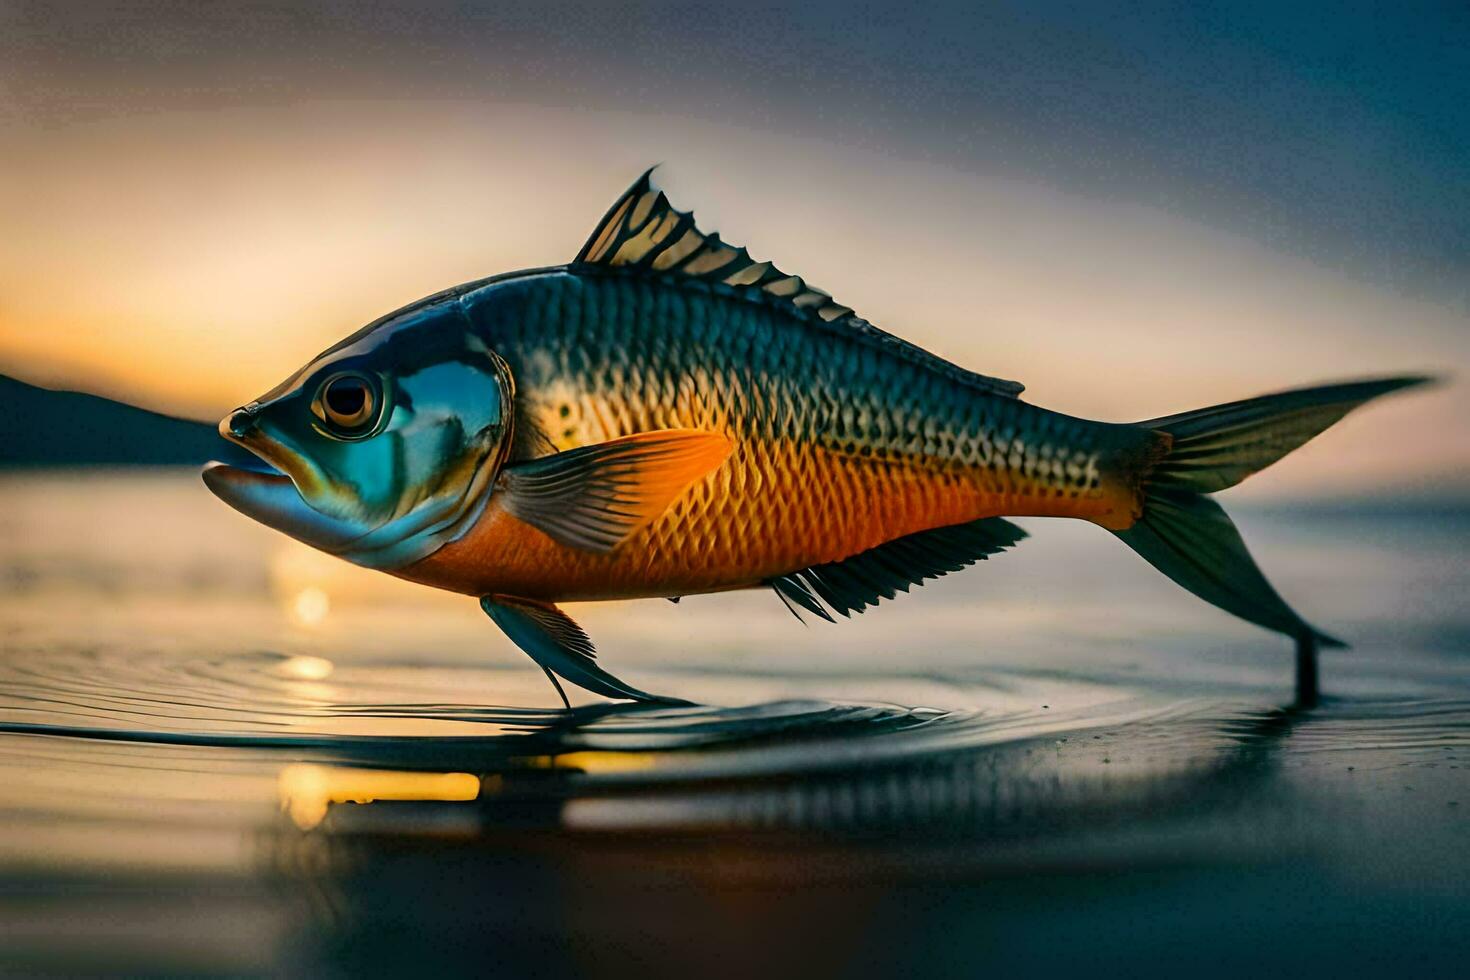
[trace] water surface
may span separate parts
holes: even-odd
[[[799,625],[773,595],[754,593],[573,608],[615,670],[639,686],[689,698],[697,707],[617,705],[582,696],[567,714],[542,675],[485,622],[474,603],[346,567],[247,523],[206,495],[191,472],[12,472],[0,486],[0,969],[258,974],[464,967],[507,976],[687,972],[724,975],[782,966],[852,973],[1115,970],[1226,975],[1269,961],[1286,970],[1451,972],[1470,950],[1463,926],[1470,886],[1470,689],[1467,661],[1470,521],[1460,511],[1237,510],[1262,563],[1310,618],[1355,644],[1324,659],[1325,704],[1311,711],[1292,707],[1290,650],[1181,593],[1100,531],[1038,520],[1022,547],[847,623]]]

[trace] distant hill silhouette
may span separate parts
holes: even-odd
[[[212,458],[234,463],[248,460],[250,455],[222,439],[212,425],[171,417],[98,396],[41,388],[0,374],[0,467],[59,465],[201,465]]]

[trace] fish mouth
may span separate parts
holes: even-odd
[[[256,424],[260,403],[256,401],[226,416],[218,426],[222,438],[249,451],[256,458],[241,466],[211,460],[200,473],[207,488],[233,509],[258,522],[313,547],[365,567],[390,570],[418,561],[464,533],[485,511],[503,453],[489,453],[476,466],[473,476],[458,495],[371,523],[318,511],[301,492],[301,479],[312,485],[320,478],[308,461],[260,431]],[[284,465],[274,461],[277,456],[285,458]]]
[[[313,508],[302,495],[293,479],[268,457],[274,443],[264,437],[257,425],[261,402],[257,400],[230,413],[218,424],[218,432],[223,439],[248,451],[255,458],[245,465],[232,465],[217,460],[207,463],[201,474],[206,487],[229,506],[250,518],[316,548],[335,553],[344,550],[364,533],[364,528],[328,516]]]
[[[250,518],[312,546],[330,552],[342,551],[363,535],[362,528],[337,521],[312,508],[300,494],[291,479],[266,461],[260,460],[256,465],[237,466],[217,461],[207,463],[201,474],[206,487],[229,506]]]

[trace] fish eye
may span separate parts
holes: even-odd
[[[379,383],[370,376],[355,372],[343,372],[327,378],[320,386],[312,405],[313,412],[326,424],[330,434],[342,438],[362,437],[374,429],[381,413],[382,398]]]

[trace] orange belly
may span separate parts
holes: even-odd
[[[887,541],[927,529],[994,516],[1071,516],[1111,525],[1131,520],[1136,494],[1107,481],[1087,491],[1065,492],[996,478],[992,473],[916,460],[874,460],[801,443],[765,443],[745,439],[719,468],[685,490],[669,509],[605,555],[565,546],[506,512],[493,498],[482,517],[463,537],[393,574],[428,585],[472,595],[504,594],[551,601],[568,601],[685,595],[752,587],[767,579],[818,564],[841,560]]]

